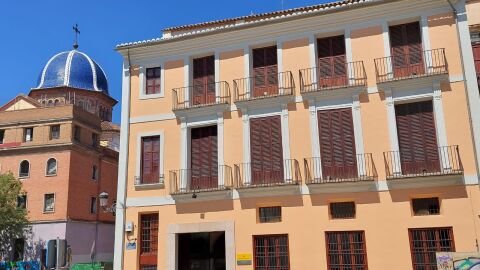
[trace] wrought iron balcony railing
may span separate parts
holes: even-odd
[[[304,158],[305,180],[306,184],[314,184],[335,183],[348,182],[369,181],[377,179],[377,173],[371,153],[366,153],[364,154],[358,154],[349,160],[345,159],[330,161],[322,160],[318,157],[308,158]]]
[[[170,180],[169,184],[170,188],[170,194],[174,195],[179,194],[183,194],[204,192],[225,190],[230,189],[233,185],[233,176],[231,167],[226,165],[219,165],[218,168],[210,168],[191,170],[193,169],[183,169],[170,171]]]
[[[299,162],[294,159],[287,159],[282,162],[270,162],[269,164],[261,163],[242,163],[234,165],[235,175],[235,188],[246,188],[263,187],[283,185],[297,185],[301,183],[301,176]]]
[[[231,95],[230,92],[230,88],[228,83],[224,81],[218,82],[188,86],[189,87],[176,88],[172,90],[173,98],[173,110],[178,110],[202,107],[215,105],[222,104],[229,104]]]
[[[161,185],[164,184],[164,175],[162,174],[157,174],[159,173],[155,174],[146,174],[139,176],[135,176],[134,180],[135,180],[134,184],[136,185],[134,186],[148,185],[152,185],[157,184]]]
[[[448,67],[445,55],[445,49],[441,48],[442,49],[436,49],[424,51],[420,51],[416,53],[393,53],[391,57],[378,58],[374,60],[376,70],[377,82],[382,83],[386,82],[412,78],[446,74],[448,73]]]
[[[366,86],[367,80],[366,72],[365,71],[363,61],[345,63],[343,55],[341,61],[337,61],[319,62],[317,67],[300,70],[300,90],[302,94],[319,91],[350,87]]]
[[[423,151],[401,151],[392,151],[384,152],[385,166],[387,175],[387,179],[393,179],[409,177],[430,176],[457,174],[463,174],[463,166],[460,158],[458,145],[454,145],[452,146],[446,146],[438,147],[435,151],[431,151],[427,153]]]
[[[258,77],[250,77],[233,80],[234,90],[234,102],[259,99],[273,97],[293,95],[295,87],[293,75],[290,71],[285,71],[287,72],[275,73],[270,75]]]

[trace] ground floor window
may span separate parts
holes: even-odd
[[[346,232],[326,232],[327,262],[329,270],[368,270],[364,231],[348,231]]]
[[[437,270],[436,256],[436,252],[454,252],[455,250],[453,238],[453,231],[451,227],[446,228],[431,228],[413,229],[409,229],[409,235],[413,268],[415,270]]]
[[[289,254],[288,239],[288,235],[261,235],[253,237],[254,245],[254,260],[255,270],[289,270]]]
[[[158,213],[153,213],[151,214],[142,214],[140,217],[140,226],[139,231],[140,235],[140,265],[142,270],[147,270],[156,269],[157,260],[158,242]]]

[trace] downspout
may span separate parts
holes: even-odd
[[[473,128],[473,120],[471,115],[471,111],[469,99],[468,86],[466,82],[467,78],[465,69],[465,65],[463,55],[463,51],[461,43],[460,31],[458,21],[458,13],[456,9],[450,0],[446,0],[451,8],[453,12],[455,21],[457,35],[457,39],[459,46],[460,52],[460,56],[462,67],[463,82],[465,91],[470,125],[470,131],[474,148],[475,165],[477,174],[477,178],[479,178],[478,155],[475,145],[475,134]],[[473,221],[474,225],[475,239],[476,251],[478,252],[480,251],[478,239],[477,228],[477,217],[475,214],[472,200],[471,195],[471,191],[469,194],[469,198],[471,205]]]
[[[118,174],[117,193],[116,215],[115,232],[114,255],[114,270],[123,270],[125,241],[125,234],[124,229],[125,225],[126,203],[127,178],[129,137],[130,99],[131,75],[130,73],[131,65],[129,50],[127,47],[127,67],[124,59],[122,70],[122,98],[121,119],[120,148]]]

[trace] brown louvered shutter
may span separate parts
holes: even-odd
[[[214,56],[206,56],[208,57],[198,58],[193,60],[193,84],[192,97],[191,99],[194,105],[210,104],[215,102],[215,71]]]
[[[480,43],[479,43],[472,45],[472,46],[474,58],[474,62],[477,76],[477,82],[480,90]]]
[[[282,146],[281,123],[280,116],[273,116],[269,117],[250,119],[251,160],[252,172],[252,184],[262,184],[283,182],[283,151]]]
[[[218,163],[217,130],[217,126],[207,126],[209,127],[194,128],[191,132],[191,172],[191,189],[197,189],[216,188],[218,185]]]
[[[277,57],[276,46],[272,46],[263,48],[253,49],[253,97],[267,96],[279,93],[278,92],[278,74]]]
[[[389,31],[392,55],[393,72],[395,77],[402,77],[422,74],[426,71],[424,70],[421,34],[419,22],[413,22],[413,23],[391,26]]]
[[[141,166],[142,170],[141,174],[141,179],[142,183],[158,183],[159,179],[159,167],[160,159],[159,161],[160,151],[160,140],[159,136],[153,136],[149,137],[142,137],[142,164]]]
[[[344,36],[340,36],[317,39],[318,62],[317,79],[320,88],[339,86],[346,85],[347,83],[347,70],[345,45]]]
[[[160,67],[156,67],[154,68],[147,68],[146,71],[146,87],[145,94],[156,94],[160,93],[161,89],[161,82],[160,78],[161,74],[161,69]]]
[[[425,101],[413,103],[395,105],[397,127],[397,131],[399,143],[401,164],[403,174],[421,174],[438,172],[440,168],[437,143],[432,101]]]
[[[322,172],[323,179],[334,181],[344,179],[354,178],[358,176],[354,134],[351,108],[342,108],[344,109],[324,110],[318,112],[318,116]]]

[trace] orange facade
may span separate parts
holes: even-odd
[[[412,255],[412,243],[425,240],[425,227],[449,243],[445,251],[469,252],[477,250],[476,239],[480,229],[478,215],[479,207],[477,117],[471,107],[480,101],[477,89],[467,82],[472,74],[464,69],[474,61],[465,57],[464,23],[455,18],[448,3],[433,1],[405,1],[352,4],[352,8],[322,6],[305,15],[293,15],[256,22],[251,18],[240,18],[227,28],[227,21],[170,30],[163,39],[136,44],[121,45],[116,49],[125,57],[124,70],[122,125],[128,125],[122,131],[121,149],[126,157],[120,167],[119,197],[126,209],[117,220],[115,269],[187,269],[182,259],[200,266],[204,259],[192,259],[182,239],[185,234],[224,232],[224,258],[210,257],[222,269],[349,269],[353,262],[338,261],[333,249],[337,240],[347,235],[351,244],[356,239],[361,257],[349,258],[365,269],[421,269],[425,266],[434,267]],[[158,182],[141,183],[146,161],[142,137],[159,136]],[[195,58],[214,56],[212,90],[209,83],[195,85]],[[145,94],[147,69],[160,66],[160,93],[150,96]],[[334,218],[332,203],[353,202],[355,213],[347,218]],[[261,207],[281,206],[281,217],[267,223],[261,222]],[[216,126],[216,132],[202,135],[206,140],[197,145],[197,130],[207,126]],[[193,99],[200,91],[211,91],[216,95],[197,104]],[[259,243],[275,243],[276,255],[265,255]],[[154,228],[142,220],[145,214],[158,214]],[[418,199],[433,199],[438,201],[421,210]],[[198,156],[217,163],[198,168]],[[269,51],[257,57],[255,50],[275,46],[274,55]],[[456,1],[457,13],[466,8],[464,1]],[[397,37],[392,37],[394,31],[400,31]]]

